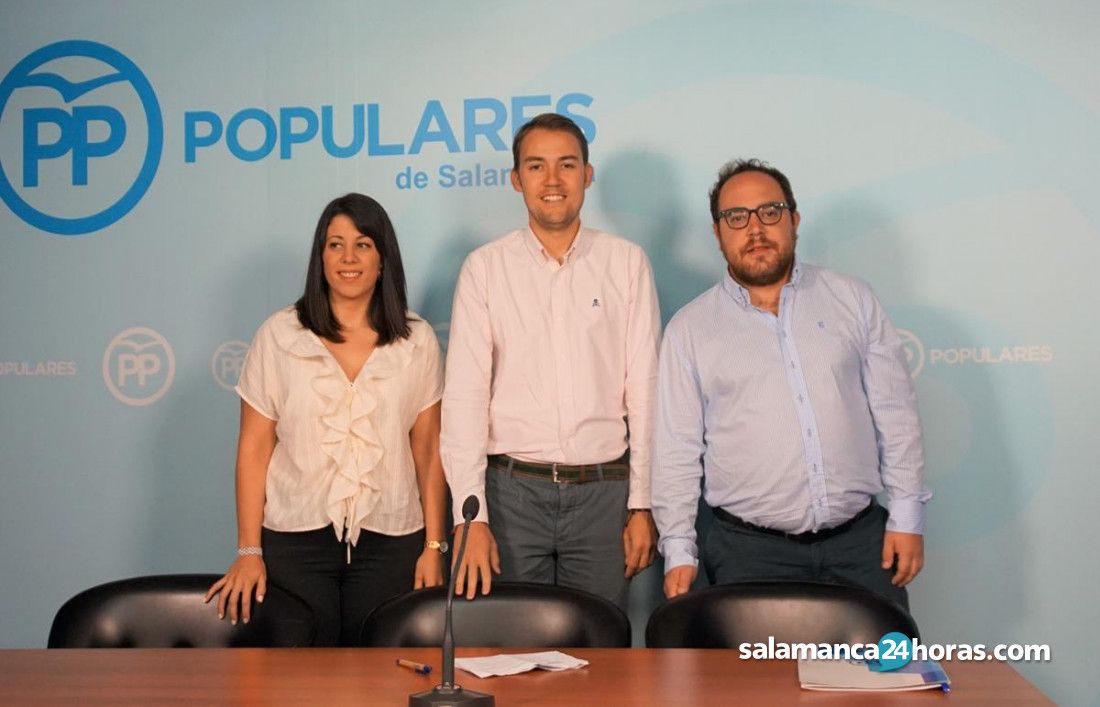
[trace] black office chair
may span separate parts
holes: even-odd
[[[312,612],[301,599],[268,584],[264,604],[253,604],[250,622],[232,625],[228,619],[218,620],[214,598],[206,605],[202,600],[208,588],[221,575],[207,574],[184,574],[137,577],[107,583],[83,591],[68,600],[56,613],[47,643],[49,648],[133,648],[310,646],[314,635]]]
[[[876,643],[885,634],[896,630],[912,638],[919,637],[918,628],[912,617],[898,605],[868,590],[851,586],[814,582],[786,581],[756,581],[714,586],[677,597],[658,607],[651,616],[646,629],[646,645],[655,648],[732,648],[744,643],[767,643],[770,636],[778,643],[824,643],[833,644]]]
[[[545,584],[493,582],[490,595],[479,595],[471,600],[456,596],[453,603],[453,628],[456,645],[466,647],[630,647],[630,627],[628,618],[615,604],[603,598],[575,589]],[[437,587],[410,592],[390,600],[377,607],[366,619],[360,645],[370,647],[403,647],[440,646],[443,636],[446,587]]]

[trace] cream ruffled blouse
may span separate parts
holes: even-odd
[[[410,336],[374,350],[355,379],[350,381],[333,356],[314,333],[301,326],[293,306],[273,314],[259,329],[246,356],[236,391],[255,411],[276,422],[277,443],[267,470],[264,526],[275,531],[306,531],[332,524],[339,540],[355,544],[362,529],[390,535],[405,535],[425,527],[408,434],[420,412],[441,400],[443,383],[439,346],[431,326],[410,311]]]

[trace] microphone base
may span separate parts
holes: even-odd
[[[495,707],[495,700],[492,695],[464,689],[457,685],[448,686],[439,685],[431,690],[413,694],[409,696],[409,707],[444,707],[448,706],[475,707]]]

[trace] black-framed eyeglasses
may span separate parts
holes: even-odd
[[[760,205],[754,209],[749,209],[741,207],[730,208],[719,212],[718,216],[724,220],[729,228],[737,230],[747,227],[754,212],[763,225],[774,225],[781,220],[784,210],[789,209],[789,205],[784,202],[773,202]]]

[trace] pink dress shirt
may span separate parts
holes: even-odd
[[[629,508],[650,508],[650,460],[660,322],[657,297],[649,260],[637,244],[582,226],[562,264],[546,253],[529,227],[511,233],[474,251],[465,261],[456,287],[449,340],[442,412],[441,457],[454,500],[456,522],[461,521],[461,502],[471,494],[477,496],[482,507],[476,520],[486,521],[485,488],[486,455],[503,453],[527,461],[576,465],[611,461],[630,449]]]

